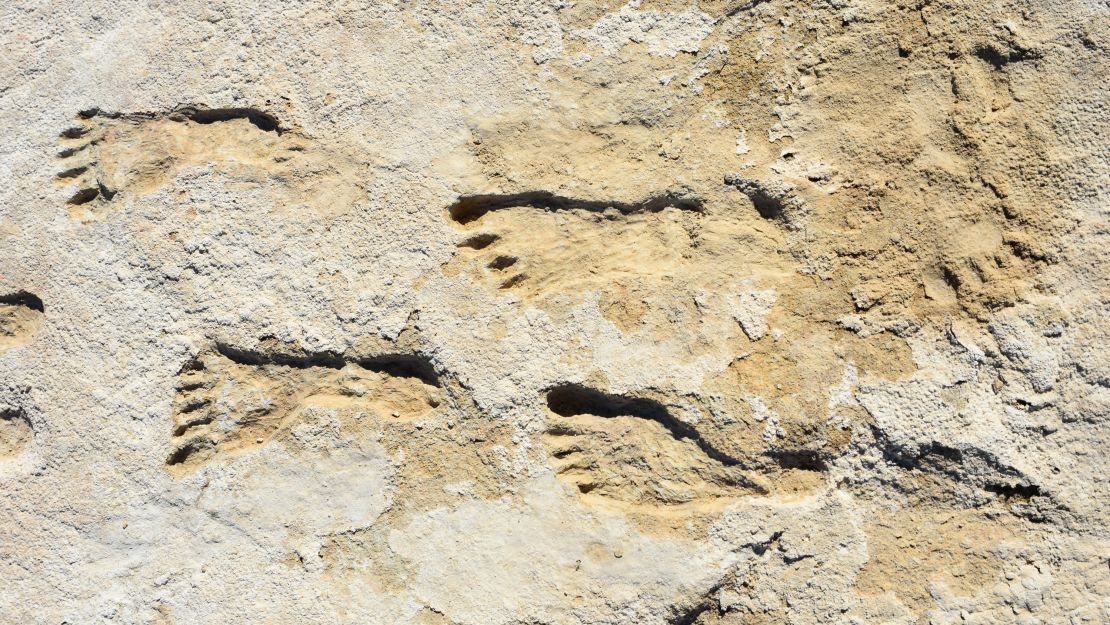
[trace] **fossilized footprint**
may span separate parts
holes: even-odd
[[[470,234],[459,245],[462,252],[457,262],[467,269],[474,267],[491,288],[511,290],[531,296],[562,292],[578,292],[603,285],[626,276],[659,276],[673,273],[691,244],[689,229],[702,212],[701,204],[694,200],[667,194],[638,203],[605,202],[567,198],[545,192],[463,197],[447,211],[450,219]]]
[[[437,377],[427,362],[414,355],[402,354],[359,359],[347,359],[332,355],[294,356],[276,353],[256,353],[218,346],[215,350],[199,357],[187,365],[180,375],[177,395],[173,403],[174,449],[166,463],[178,473],[192,470],[217,455],[260,445],[286,431],[296,422],[299,411],[305,407],[349,408],[372,413],[384,419],[410,420],[422,417],[439,406],[443,400]]]
[[[60,170],[56,176],[58,183],[72,190],[66,206],[71,217],[85,221],[102,218],[121,194],[144,195],[164,186],[187,167],[216,167],[234,176],[240,182],[256,186],[270,179],[281,187],[281,206],[312,203],[321,208],[350,206],[361,196],[357,184],[366,177],[357,173],[355,163],[329,152],[311,149],[307,140],[283,128],[274,115],[252,108],[207,109],[200,107],[183,107],[166,112],[114,113],[94,109],[81,112],[75,124],[61,133]]]
[[[714,448],[695,429],[676,418],[660,403],[649,399],[618,396],[575,385],[564,385],[547,391],[547,404],[551,413],[544,439],[554,468],[560,479],[570,483],[583,495],[598,496],[620,503],[653,506],[681,504],[710,504],[719,499],[766,493],[768,489],[741,466],[738,460]]]
[[[34,431],[29,420],[23,410],[11,408],[0,408],[0,460],[11,458],[23,453],[31,443],[34,438]]]
[[[33,294],[22,291],[0,296],[0,352],[27,344],[42,325],[44,309],[42,300]]]

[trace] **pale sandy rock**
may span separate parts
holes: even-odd
[[[1096,1],[894,4],[860,0],[304,3],[92,2],[13,2],[0,21],[0,181],[0,622],[47,624],[365,623],[430,625],[1099,624],[1110,622],[1108,451],[1110,444],[1108,92],[1110,20]]]
[[[737,296],[733,316],[741,326],[748,338],[754,341],[758,341],[766,335],[768,330],[767,319],[777,298],[773,290],[753,291],[740,292]]]
[[[602,17],[589,29],[576,34],[591,45],[598,47],[611,55],[628,43],[644,44],[651,55],[673,57],[680,53],[698,53],[700,44],[712,31],[715,20],[708,14],[692,9],[681,12],[667,12],[643,10],[641,0],[632,0],[618,11]]]

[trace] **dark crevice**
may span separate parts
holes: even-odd
[[[769,536],[767,540],[747,545],[753,552],[756,556],[763,556],[773,548],[781,557],[784,564],[790,565],[807,559],[814,558],[813,554],[794,554],[788,553],[781,541],[784,531],[779,530],[773,533]]]
[[[590,415],[606,418],[625,416],[635,417],[654,421],[660,424],[677,439],[687,439],[694,443],[710,458],[726,466],[734,466],[739,464],[738,460],[715,448],[698,433],[693,427],[678,419],[661,403],[652,399],[629,397],[609,394],[575,384],[566,384],[548,390],[546,396],[548,408],[557,415],[567,417],[582,415]]]
[[[918,469],[939,472],[952,478],[958,479],[961,473],[958,466],[952,466],[961,464],[964,456],[959,450],[945,446],[935,442],[920,448],[915,453],[896,445],[877,426],[871,425],[872,433],[886,461],[903,469],[910,470]],[[939,462],[947,459],[946,463]]]
[[[944,281],[953,291],[958,293],[960,286],[960,280],[956,273],[947,266],[943,266],[941,269],[942,277]]]
[[[789,226],[799,217],[806,212],[804,202],[792,186],[780,182],[749,179],[739,175],[727,175],[724,179],[725,184],[734,188],[746,196],[752,203],[758,214],[766,220],[777,221]]]
[[[441,383],[439,374],[429,359],[421,355],[405,354],[386,354],[355,362],[360,366],[369,370],[389,375],[393,377],[405,377],[418,379],[428,385],[439,387]]]
[[[1012,484],[997,482],[993,482],[985,485],[984,490],[995,494],[1005,500],[1017,499],[1027,501],[1034,497],[1042,495],[1041,489],[1035,484],[1020,483]]]
[[[1002,243],[1008,247],[1013,255],[1024,260],[1044,262],[1049,260],[1049,255],[1030,244],[1022,241],[1010,240],[1006,240]]]
[[[100,192],[98,188],[86,188],[79,190],[67,200],[67,203],[73,205],[82,205],[93,201],[99,196]]]
[[[87,148],[90,145],[94,145],[96,142],[91,142],[80,146],[64,148],[59,151],[57,155],[61,158],[68,158]]]
[[[499,289],[508,289],[514,287],[524,281],[528,277],[524,274],[518,274],[509,278],[503,282],[499,287]]]
[[[97,186],[99,194],[107,201],[112,200],[117,193],[117,192],[106,187],[103,183],[98,180],[97,182]]]
[[[762,218],[772,220],[783,220],[785,210],[781,198],[769,194],[762,191],[751,191],[746,194],[752,202],[758,213]]]
[[[626,202],[587,200],[571,198],[544,191],[534,191],[514,194],[496,194],[461,196],[448,210],[451,219],[460,224],[465,224],[475,221],[489,212],[511,208],[528,207],[551,211],[560,211],[578,209],[598,213],[613,209],[623,214],[652,213],[671,208],[693,212],[702,212],[705,208],[700,200],[669,194],[660,195],[641,202],[630,203]]]
[[[88,166],[79,166],[73,168],[62,171],[57,174],[56,173],[56,177],[61,179],[74,178],[84,173],[88,170]]]
[[[183,108],[178,111],[194,122],[200,124],[208,124],[240,119],[245,119],[261,130],[281,134],[283,131],[277,118],[272,114],[253,108],[221,108],[215,109]]]
[[[260,109],[249,107],[207,108],[202,105],[185,105],[166,112],[139,112],[125,113],[105,111],[95,107],[80,111],[77,116],[83,120],[99,117],[110,119],[122,119],[134,121],[143,121],[161,119],[180,121],[188,120],[200,124],[209,124],[240,119],[244,119],[261,130],[280,134],[285,131],[276,116]],[[87,133],[90,129],[83,127],[73,127],[63,131],[62,136],[66,138],[77,138]]]
[[[1013,47],[1004,50],[992,45],[982,45],[974,49],[973,54],[977,57],[991,65],[995,70],[1000,70],[1010,63],[1020,62],[1040,58],[1040,55],[1031,50]]]
[[[458,247],[464,247],[476,250],[484,249],[499,239],[497,235],[490,233],[481,233],[468,238],[462,242],[458,244]]]
[[[423,355],[398,353],[383,354],[365,358],[350,359],[331,352],[292,354],[247,350],[230,346],[222,343],[217,343],[215,349],[221,355],[238,364],[257,367],[275,365],[301,369],[318,368],[342,369],[350,363],[371,371],[397,377],[416,378],[427,384],[437,387],[441,385],[439,374],[430,360]]]
[[[936,456],[955,463],[962,463],[964,459],[964,453],[958,449],[947,446],[934,441],[931,444],[921,449],[922,456]]]
[[[199,441],[190,441],[172,452],[166,461],[166,464],[171,466],[185,463],[193,454],[203,451],[209,450],[210,446]]]
[[[1006,400],[1009,404],[1020,406],[1022,410],[1031,413],[1036,412],[1050,408],[1053,404],[1048,404],[1030,401],[1020,397],[1015,397],[1010,400]]]
[[[487,266],[490,269],[501,271],[514,265],[518,260],[515,256],[499,255],[492,260]]]
[[[773,546],[780,540],[784,532],[782,531],[776,531],[765,541],[749,545],[755,555],[762,556]]]
[[[781,469],[791,469],[815,472],[824,472],[828,469],[827,465],[818,452],[810,450],[774,450],[767,454]]]
[[[23,290],[4,295],[0,295],[0,304],[16,305],[31,309],[44,314],[44,303],[39,297],[29,292]]]
[[[205,369],[203,361],[198,357],[192,359],[183,365],[177,375],[181,375],[191,371],[201,371]]]
[[[278,365],[293,368],[304,369],[320,367],[339,369],[343,368],[347,363],[340,355],[328,352],[310,353],[299,355],[257,351],[238,348],[222,343],[217,343],[214,348],[221,355],[238,364],[258,367],[270,365]]]

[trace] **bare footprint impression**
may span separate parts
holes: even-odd
[[[545,396],[550,416],[543,439],[551,457],[551,463],[558,477],[575,488],[581,495],[606,500],[617,504],[649,507],[682,505],[709,506],[741,496],[767,494],[768,488],[742,466],[741,461],[714,447],[691,426],[677,418],[661,403],[651,399],[613,395],[579,385],[567,384],[550,389]]]
[[[24,411],[17,408],[0,408],[0,461],[16,457],[25,451],[30,445],[34,438],[34,430]]]
[[[459,245],[461,254],[447,269],[448,274],[471,269],[493,290],[510,290],[528,296],[575,292],[606,285],[625,276],[666,275],[681,263],[683,251],[690,248],[690,229],[702,210],[700,201],[675,194],[664,194],[636,203],[575,199],[541,191],[512,194],[463,196],[447,210],[449,219],[469,234]]]
[[[66,205],[70,218],[85,222],[101,219],[125,198],[150,194],[172,181],[182,170],[192,167],[212,167],[232,176],[235,184],[258,186],[271,181],[280,187],[281,201],[274,204],[288,208],[305,204],[329,213],[348,207],[364,195],[357,185],[366,175],[359,175],[355,161],[320,148],[296,132],[282,126],[276,116],[256,108],[208,108],[200,106],[184,106],[169,111],[121,113],[91,109],[80,112],[74,124],[60,133],[59,170],[55,178],[60,186],[70,191]]]
[[[0,352],[25,345],[30,342],[42,325],[44,312],[44,304],[40,298],[26,291],[19,291],[0,296]]]
[[[372,413],[383,419],[413,420],[424,416],[440,406],[444,396],[437,374],[428,362],[415,354],[388,354],[362,358],[350,358],[329,354],[294,355],[277,352],[252,352],[217,344],[215,348],[191,361],[180,373],[178,391],[173,406],[174,448],[166,464],[177,475],[188,473],[216,457],[261,445],[287,431],[294,425],[301,410],[307,407],[352,408]]]

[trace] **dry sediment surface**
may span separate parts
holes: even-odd
[[[430,625],[1060,624],[1110,623],[1110,456],[1110,337],[1109,144],[1110,11],[1097,2],[931,3],[635,0],[567,3],[303,3],[260,11],[241,3],[14,3],[1,26],[0,120],[10,132],[0,156],[0,611],[11,623],[408,623]]]

